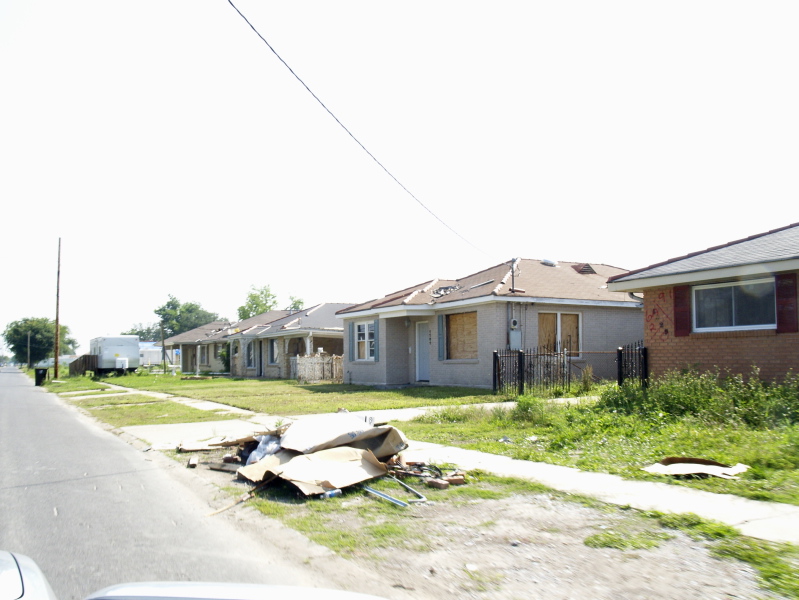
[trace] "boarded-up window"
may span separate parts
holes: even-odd
[[[557,332],[557,313],[539,313],[538,317],[539,325],[539,331],[538,344],[544,349],[554,351],[556,346],[558,337]]]
[[[446,320],[447,350],[447,359],[475,359],[478,357],[477,338],[477,312],[470,312],[450,315],[447,315]]]
[[[579,314],[569,313],[539,313],[538,318],[539,330],[538,343],[542,348],[552,351],[568,349],[571,354],[580,354],[580,327]]]
[[[579,327],[579,315],[575,314],[561,314],[561,333],[560,337],[563,349],[568,349],[571,354],[577,354],[580,350]]]

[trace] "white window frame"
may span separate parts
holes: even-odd
[[[245,355],[245,365],[247,369],[255,368],[255,347],[253,341],[249,341],[245,343],[245,350],[244,348]]]
[[[354,342],[354,357],[356,361],[364,362],[369,361],[374,362],[375,358],[375,333],[374,320],[356,321],[353,328]],[[366,357],[360,358],[360,344],[362,341],[366,346]],[[364,333],[364,339],[361,341],[361,333]],[[371,339],[369,334],[371,331]]]
[[[204,344],[199,344],[199,365],[209,365],[209,357],[208,346]]]
[[[762,330],[777,329],[776,279],[772,277],[763,278],[730,282],[692,286],[691,291],[691,321],[692,331],[699,333],[705,332],[741,331],[754,330]],[[765,283],[771,283],[774,290],[774,322],[770,323],[750,325],[735,325],[715,327],[699,327],[697,324],[697,291],[708,289],[715,289],[729,287],[741,287],[754,284],[762,284]]]
[[[273,365],[278,364],[280,351],[279,350],[279,344],[280,340],[277,338],[268,338],[267,359],[267,363]]]

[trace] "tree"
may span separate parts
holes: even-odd
[[[239,320],[247,319],[257,315],[262,314],[275,309],[277,305],[277,297],[271,292],[269,284],[259,288],[252,286],[244,304],[237,309]]]
[[[161,341],[161,332],[160,325],[156,323],[150,323],[146,324],[140,323],[135,324],[127,331],[122,332],[121,335],[137,335],[141,341]]]
[[[164,328],[164,333],[167,338],[176,335],[221,319],[217,313],[209,312],[202,308],[200,304],[192,302],[181,303],[178,299],[169,294],[169,300],[162,306],[154,310]]]
[[[55,321],[45,318],[26,318],[8,324],[3,334],[6,344],[13,353],[16,361],[22,363],[28,363],[28,352],[30,348],[30,359],[29,366],[52,356],[54,351],[55,333]],[[60,325],[60,348],[62,354],[73,354],[78,346],[77,342],[69,337],[69,328],[65,325]]]
[[[290,295],[290,304],[287,310],[298,311],[304,309],[304,301],[300,298],[295,297]]]

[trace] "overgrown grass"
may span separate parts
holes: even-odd
[[[696,414],[673,415],[662,412],[616,412],[601,401],[597,404],[563,404],[522,396],[514,409],[500,406],[491,410],[469,407],[444,408],[409,422],[396,424],[409,438],[478,450],[525,460],[545,462],[594,471],[614,473],[630,478],[655,479],[714,492],[735,494],[749,498],[799,504],[799,425],[793,424],[771,428],[753,427],[739,421],[719,423]],[[745,463],[751,467],[737,481],[714,478],[681,480],[648,474],[641,469],[667,456],[683,456],[707,458],[727,464]]]
[[[257,412],[280,416],[335,412],[341,407],[351,411],[495,402],[499,399],[490,390],[450,387],[424,387],[393,390],[377,390],[371,387],[340,384],[300,384],[292,380],[263,380],[220,378],[201,380],[185,380],[169,375],[136,374],[102,379],[110,383],[142,390],[163,392],[196,399],[214,401]]]

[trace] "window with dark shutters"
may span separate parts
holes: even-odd
[[[797,278],[796,273],[778,274],[775,279],[776,289],[777,319],[777,333],[792,333],[799,332],[799,316],[797,312]]]
[[[675,328],[674,335],[678,337],[683,336],[688,336],[691,332],[691,288],[687,285],[674,287],[674,318]]]

